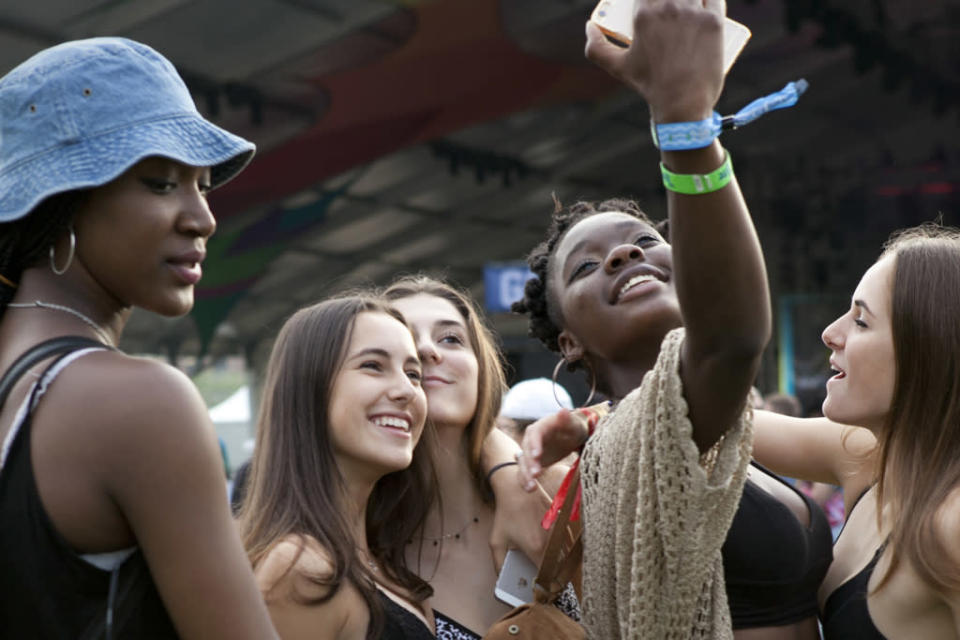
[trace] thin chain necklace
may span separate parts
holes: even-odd
[[[36,300],[32,303],[11,303],[6,306],[9,308],[37,308],[58,311],[70,314],[82,321],[94,330],[102,342],[110,346],[113,346],[111,339],[103,328],[97,323],[89,317],[81,312],[71,307],[39,300]]]
[[[434,546],[438,546],[439,542],[444,540],[455,539],[459,540],[464,532],[472,525],[479,522],[479,518],[475,516],[469,521],[456,531],[444,534],[436,537],[426,536],[422,536],[422,540],[432,542]]]

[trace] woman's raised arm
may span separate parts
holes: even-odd
[[[769,293],[761,250],[750,216],[735,179],[723,170],[728,156],[716,139],[699,149],[661,150],[662,167],[683,180],[708,185],[703,193],[682,193],[668,187],[667,193],[673,251],[673,275],[687,333],[681,361],[681,374],[696,442],[701,451],[707,450],[733,423],[741,411],[771,332]],[[638,3],[634,25],[634,39],[628,50],[609,43],[596,25],[588,24],[587,57],[647,99],[654,124],[699,122],[710,118],[724,83],[722,54],[724,3],[717,0],[675,0],[667,2]],[[722,187],[710,190],[729,179]]]

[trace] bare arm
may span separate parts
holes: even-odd
[[[843,486],[846,501],[855,500],[871,483],[875,474],[874,460],[871,454],[876,443],[875,437],[866,429],[838,424],[824,418],[808,419],[794,418],[771,412],[759,410],[755,412],[753,457],[760,463],[785,476]]]
[[[770,334],[770,308],[765,269],[757,236],[735,179],[721,190],[706,194],[684,195],[667,191],[675,282],[687,333],[681,360],[681,374],[696,442],[701,451],[708,449],[734,422],[741,410]],[[677,0],[638,5],[633,45],[625,51],[609,43],[595,25],[588,25],[587,57],[646,98],[655,123],[699,121],[709,117],[722,89],[722,19],[726,8],[720,0]],[[717,170],[725,159],[722,147],[716,141],[704,149],[662,153],[662,163],[674,173],[702,174]]]
[[[521,468],[517,465],[507,465],[496,470],[490,478],[490,485],[495,497],[495,513],[490,542],[494,565],[498,572],[509,549],[518,548],[537,563],[545,547],[547,534],[540,525],[541,518],[550,506],[550,495],[554,494],[568,469],[562,465],[557,465],[544,475],[544,484],[551,488],[546,491],[534,481],[525,492],[521,488]],[[520,448],[512,438],[497,429],[493,429],[485,440],[481,461],[486,474],[496,465],[505,462],[513,462]]]
[[[181,637],[188,639],[276,638],[229,510],[219,450],[205,407],[192,383],[176,370],[156,363],[127,358],[118,367],[112,367],[98,383],[112,390],[108,401],[98,406],[103,433],[110,445],[105,451],[100,476],[104,489],[121,510],[143,552],[159,592]]]

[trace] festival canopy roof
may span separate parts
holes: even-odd
[[[594,3],[589,0],[245,0],[154,0],[148,3],[111,0],[37,0],[0,6],[0,73],[42,48],[66,39],[119,34],[154,45],[178,66],[207,117],[259,143],[259,154],[245,174],[210,197],[220,228],[212,240],[192,315],[172,320],[136,313],[123,340],[130,351],[252,353],[269,342],[279,325],[294,309],[345,287],[384,282],[398,272],[443,272],[481,298],[484,263],[519,260],[541,237],[555,192],[562,200],[632,194],[657,218],[666,212],[643,103],[582,59],[583,25]],[[946,213],[948,222],[958,222],[960,97],[960,10],[948,0],[903,3],[888,0],[729,1],[729,14],[752,28],[754,36],[730,74],[720,108],[727,113],[802,76],[811,84],[798,106],[724,135],[765,246],[774,292],[848,291],[889,230]],[[501,316],[494,319],[504,336],[522,335],[524,323]]]

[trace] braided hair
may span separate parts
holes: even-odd
[[[529,335],[540,340],[550,351],[561,352],[558,339],[563,323],[558,302],[549,290],[549,275],[552,259],[558,245],[569,229],[584,219],[600,213],[621,212],[654,226],[663,235],[667,234],[666,220],[655,225],[635,201],[623,198],[611,198],[599,202],[579,201],[565,208],[554,195],[554,209],[545,239],[536,246],[527,257],[528,266],[535,276],[526,282],[522,299],[514,303],[511,308],[513,312],[527,315],[529,319]],[[581,362],[567,363],[567,370],[572,371],[583,366]]]
[[[0,275],[14,283],[18,283],[25,269],[37,265],[47,258],[49,250],[59,235],[71,226],[76,211],[90,190],[72,190],[52,195],[44,200],[25,216],[10,222],[0,223]],[[0,281],[0,318],[15,293],[15,288]]]

